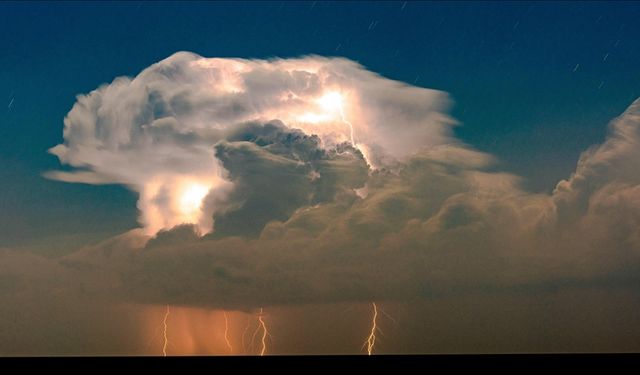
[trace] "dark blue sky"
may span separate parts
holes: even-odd
[[[121,187],[79,185],[43,180],[41,172],[59,167],[58,160],[45,151],[62,141],[63,118],[71,108],[77,94],[86,93],[120,75],[135,75],[147,66],[183,49],[209,57],[285,57],[313,54],[348,57],[387,77],[449,92],[455,102],[452,113],[463,124],[455,130],[458,137],[477,148],[500,157],[501,168],[525,176],[527,189],[548,192],[574,169],[579,153],[589,146],[602,141],[608,121],[622,112],[640,93],[640,2],[441,2],[437,3],[417,2],[284,2],[186,2],[60,3],[33,2],[0,3],[0,247],[55,235],[111,234],[136,226],[135,196]]]

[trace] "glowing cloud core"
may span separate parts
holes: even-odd
[[[338,112],[342,110],[343,104],[343,98],[341,94],[337,92],[330,92],[318,99],[318,103],[322,106],[321,107],[327,111],[334,112]]]
[[[196,183],[186,187],[180,198],[180,206],[181,212],[188,222],[197,222],[198,214],[202,205],[202,201],[208,192],[210,187]]]

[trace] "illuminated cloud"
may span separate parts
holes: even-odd
[[[187,52],[180,52],[146,69],[133,79],[121,77],[87,95],[81,95],[65,119],[64,143],[49,150],[63,162],[77,169],[71,172],[57,171],[47,173],[47,177],[63,181],[96,184],[114,183],[124,185],[139,193],[140,221],[149,235],[185,223],[196,224],[202,233],[211,232],[214,224],[213,218],[223,207],[235,188],[227,167],[221,163],[216,145],[227,140],[246,124],[264,124],[277,121],[285,127],[318,137],[318,148],[329,151],[348,143],[356,147],[371,167],[376,168],[400,161],[422,149],[449,142],[451,121],[444,113],[448,96],[442,92],[409,86],[383,78],[346,59],[313,56],[297,59],[254,60],[206,58]],[[321,180],[323,174],[309,171]]]

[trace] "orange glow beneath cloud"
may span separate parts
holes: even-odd
[[[308,308],[272,307],[247,312],[231,310],[220,310],[172,305],[137,305],[136,310],[141,313],[136,336],[140,338],[140,354],[156,356],[211,356],[244,355],[256,356],[293,353],[302,354],[319,352],[332,353],[328,348],[326,339],[332,340],[341,353],[362,353],[371,355],[380,352],[378,334],[382,334],[380,319],[389,319],[397,328],[398,322],[384,311],[378,303],[318,306],[319,312]],[[320,316],[329,317],[327,326],[322,328],[317,324]],[[298,350],[309,342],[310,351]],[[274,333],[278,341],[272,338]],[[343,315],[350,311],[349,316]]]
[[[242,327],[237,323],[244,322],[246,314],[241,312],[216,310],[210,310],[177,306],[171,305],[169,315],[167,307],[162,306],[149,306],[145,308],[147,317],[143,322],[142,332],[148,336],[147,342],[149,354],[174,356],[195,355],[217,355],[244,354],[240,352],[234,352],[233,347],[239,346],[239,337],[235,337],[234,332],[242,332]]]
[[[142,332],[146,332],[149,354],[163,356],[206,355],[267,355],[267,343],[270,336],[264,317],[263,309],[255,313],[248,313],[237,311],[209,310],[195,307],[168,306],[146,306],[144,315],[148,317],[143,322]],[[243,332],[247,329],[244,325],[245,321],[256,327],[256,333],[251,341],[243,345]]]

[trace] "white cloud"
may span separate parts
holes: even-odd
[[[449,127],[453,122],[443,112],[447,106],[447,95],[442,92],[409,86],[383,78],[346,59],[313,56],[296,59],[253,60],[208,58],[185,52],[180,52],[146,69],[133,79],[122,77],[85,95],[81,95],[65,119],[64,143],[49,150],[63,162],[79,169],[73,172],[48,172],[47,177],[64,181],[94,184],[112,183],[125,185],[139,193],[140,222],[149,234],[184,223],[195,223],[203,233],[212,230],[214,216],[234,187],[215,153],[214,145],[228,137],[239,125],[249,122],[265,123],[279,119],[284,125],[320,136],[324,148],[329,149],[342,142],[353,142],[366,157],[370,165],[378,167],[403,159],[420,150],[451,141]],[[201,207],[180,203],[192,200],[192,191],[209,191]]]

